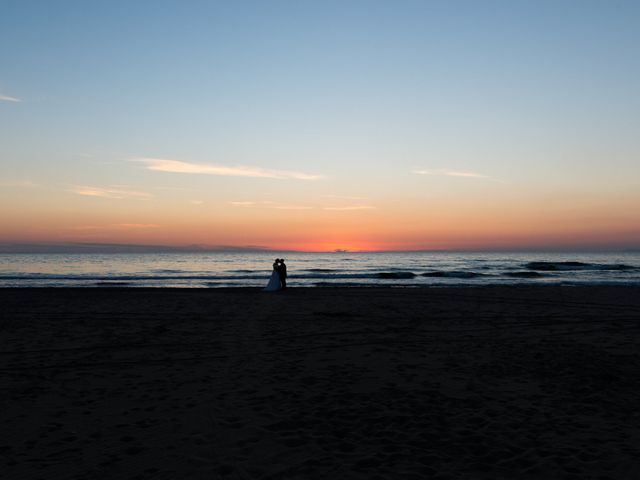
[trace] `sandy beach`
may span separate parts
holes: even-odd
[[[528,478],[535,479],[638,479],[640,468],[640,287],[510,287],[395,289],[297,289],[271,294],[254,289],[0,289],[0,439],[2,479],[174,479],[401,478],[464,479]]]

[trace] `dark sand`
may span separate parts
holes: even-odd
[[[294,289],[270,295],[253,289],[0,289],[0,478],[5,479],[210,479],[289,478],[640,479],[640,287],[503,287],[456,289]]]

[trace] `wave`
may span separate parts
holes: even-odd
[[[270,273],[264,273],[237,275],[232,274],[228,275],[205,275],[201,274],[193,275],[109,275],[111,276],[86,274],[72,275],[40,274],[0,275],[0,281],[4,280],[41,281],[82,281],[103,282],[126,281],[155,281],[178,280],[213,281],[229,280],[233,281],[260,280],[269,280]],[[391,278],[413,278],[414,274],[409,275],[398,273],[317,273],[313,274],[290,274],[287,278],[294,279],[362,279]]]
[[[506,276],[516,278],[540,278],[547,277],[547,275],[542,274],[536,271],[517,271],[513,272],[507,272],[503,274]]]
[[[223,274],[213,275],[209,274],[163,275],[152,274],[146,275],[103,275],[81,274],[74,275],[40,274],[0,275],[0,280],[19,280],[26,281],[30,280],[67,281],[115,282],[189,280],[198,281],[227,281],[268,280],[270,273],[242,274]],[[324,269],[317,269],[317,272],[309,273],[291,274],[287,277],[293,280],[361,280],[365,279],[392,280],[414,279],[418,274],[406,271],[356,272],[352,273],[343,271]],[[484,275],[472,272],[433,272],[420,274],[421,276],[463,278],[468,278]]]
[[[370,286],[372,285],[364,283],[356,282],[316,282],[312,284],[316,287],[363,287]]]
[[[415,278],[416,274],[412,272],[381,272],[377,274],[376,273],[375,278],[384,279],[408,279]]]
[[[425,277],[444,278],[473,278],[482,277],[488,275],[475,272],[455,271],[434,271],[421,274],[421,276]]]
[[[574,261],[553,262],[541,261],[535,261],[524,264],[524,267],[530,270],[541,271],[567,271],[590,270],[602,270],[621,271],[635,270],[638,268],[633,266],[624,264],[597,264]]]
[[[287,275],[289,279],[353,279],[367,279],[378,278],[376,274],[362,273],[317,273],[315,274],[295,274]]]
[[[396,286],[456,284],[460,285],[483,284],[493,281],[500,283],[517,283],[519,279],[536,279],[543,278],[565,282],[578,281],[594,282],[614,279],[640,282],[640,267],[616,262],[616,257],[604,259],[594,258],[594,262],[564,261],[528,261],[532,257],[520,259],[516,264],[510,260],[495,263],[490,266],[459,262],[442,264],[406,262],[365,263],[357,266],[319,263],[291,269],[289,276],[292,284],[310,285],[379,285]],[[149,285],[201,286],[209,284],[218,285],[258,286],[268,281],[272,271],[265,269],[246,269],[251,265],[237,265],[243,267],[235,270],[226,265],[222,267],[214,265],[208,270],[209,264],[198,264],[189,269],[146,268],[142,265],[138,271],[131,271],[131,265],[124,265],[119,272],[114,266],[112,270],[88,269],[72,272],[58,269],[53,272],[23,272],[15,267],[0,273],[0,285],[21,285],[26,286],[45,285],[130,286]]]

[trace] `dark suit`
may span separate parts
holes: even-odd
[[[281,263],[278,270],[279,275],[282,289],[286,289],[287,268],[285,264]]]

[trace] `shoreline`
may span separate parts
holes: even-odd
[[[474,284],[457,283],[445,284],[405,284],[389,285],[374,284],[368,285],[363,284],[355,285],[288,285],[287,291],[301,291],[305,290],[336,291],[397,290],[431,290],[462,289],[466,290],[481,289],[561,289],[565,288],[588,289],[640,289],[640,282],[634,282],[625,283],[621,282],[586,283],[546,283],[542,284],[531,282],[514,283]],[[141,291],[148,290],[187,291],[191,290],[198,291],[262,291],[264,286],[215,286],[208,285],[194,286],[138,286],[131,284],[126,285],[120,282],[107,283],[101,284],[93,284],[68,286],[64,285],[30,286],[0,286],[0,291],[19,291],[76,290],[109,290],[118,291],[137,290]],[[283,293],[277,291],[268,293]]]

